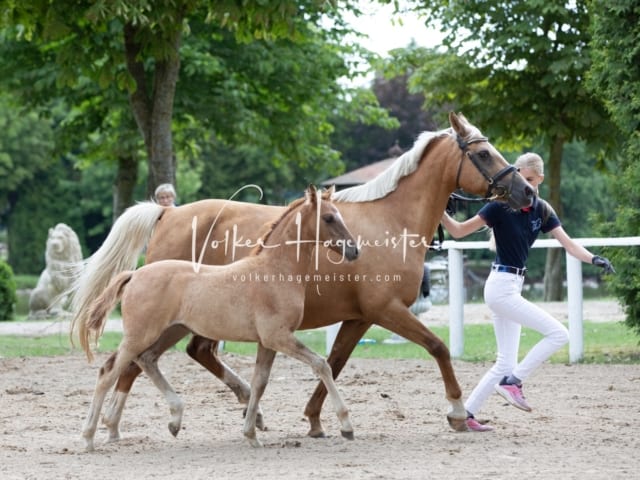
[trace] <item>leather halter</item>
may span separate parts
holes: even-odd
[[[463,153],[459,164],[456,179],[456,189],[460,188],[459,182],[461,174],[462,165],[465,158],[468,158],[488,183],[488,189],[485,198],[490,198],[494,190],[503,190],[498,196],[503,196],[510,193],[510,189],[502,185],[498,185],[498,181],[510,173],[517,171],[516,167],[510,165],[502,169],[492,176],[487,173],[481,164],[476,154],[469,151],[468,147],[470,144],[489,141],[487,137],[477,137],[466,141],[456,133],[456,140]]]

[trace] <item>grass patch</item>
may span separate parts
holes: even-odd
[[[639,339],[622,322],[602,323],[584,322],[584,363],[613,363],[636,364],[640,363],[640,354]],[[43,356],[63,355],[79,351],[78,347],[72,349],[67,335],[57,335],[35,337],[13,336],[0,336],[0,357]],[[387,330],[375,326],[366,333],[364,338],[373,342],[357,345],[352,356],[360,358],[420,359],[433,360],[426,350],[412,343],[392,344],[382,343],[391,336]],[[493,361],[495,357],[495,340],[492,326],[488,324],[465,325],[464,330],[465,345],[462,360],[470,362]],[[323,355],[325,351],[325,331],[296,331],[296,336],[311,349]],[[121,333],[107,332],[101,337],[98,352],[113,352],[117,347],[121,338]],[[254,343],[226,342],[225,351],[241,355],[255,355],[256,347]],[[523,328],[521,339],[521,358],[541,338],[540,334]],[[568,359],[568,345],[551,358],[551,363],[566,363]],[[449,327],[432,327],[432,331],[448,344]],[[173,349],[184,352],[188,338],[179,342]]]
[[[40,275],[20,274],[15,274],[14,277],[16,283],[16,287],[18,290],[23,289],[33,289],[37,284]]]

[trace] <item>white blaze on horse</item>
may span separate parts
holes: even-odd
[[[360,186],[337,192],[334,197],[347,224],[360,241],[365,255],[357,262],[335,266],[325,258],[320,260],[319,273],[328,276],[339,274],[338,281],[308,284],[301,329],[310,329],[343,322],[328,360],[336,379],[360,339],[372,324],[379,325],[425,348],[437,361],[451,408],[446,418],[455,430],[466,430],[466,412],[461,398],[462,393],[454,372],[447,346],[410,312],[409,307],[416,298],[423,273],[423,264],[430,240],[434,235],[451,193],[457,190],[505,201],[514,209],[531,204],[534,190],[477,129],[462,116],[451,113],[449,117],[451,128],[421,134],[413,147],[376,178]],[[116,222],[102,246],[88,261],[76,284],[73,302],[75,312],[83,312],[118,272],[134,267],[141,250],[148,243],[146,263],[170,258],[187,260],[202,253],[205,264],[228,264],[248,254],[250,250],[239,240],[256,239],[265,233],[265,225],[282,215],[283,207],[218,200],[204,200],[168,209],[151,203],[142,203],[128,209]],[[250,386],[217,357],[217,341],[195,334],[187,347],[187,353],[227,384],[243,404],[247,402]],[[118,426],[127,396],[140,369],[132,362],[117,382],[115,394],[104,418],[112,439],[119,438]],[[321,382],[304,409],[310,423],[309,436],[324,436],[320,413],[327,391]],[[199,228],[191,231],[195,217]]]
[[[101,335],[108,314],[120,298],[121,302],[124,335],[116,353],[109,358],[100,369],[93,398],[83,430],[87,450],[93,450],[96,427],[105,395],[128,365],[133,361],[148,375],[167,400],[172,417],[168,427],[173,435],[178,435],[182,420],[183,403],[158,368],[158,346],[164,351],[191,332],[206,337],[234,341],[258,342],[258,351],[243,433],[253,446],[261,446],[255,431],[259,400],[265,389],[276,350],[309,365],[326,386],[330,394],[345,438],[353,439],[353,430],[346,407],[333,380],[331,369],[324,358],[310,350],[293,335],[302,321],[307,281],[315,269],[315,259],[328,253],[323,246],[339,254],[331,254],[334,264],[357,259],[358,249],[338,210],[330,199],[332,189],[321,194],[310,186],[303,199],[293,202],[257,244],[252,255],[230,265],[222,266],[199,265],[189,261],[167,260],[149,264],[136,271],[125,271],[116,276],[106,289],[86,312],[79,316],[76,325],[80,343],[88,357],[92,361],[91,343]]]

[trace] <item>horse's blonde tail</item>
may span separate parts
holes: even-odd
[[[143,202],[127,209],[115,222],[109,234],[100,248],[90,257],[76,266],[73,284],[67,292],[71,298],[71,339],[72,345],[74,333],[80,322],[80,318],[84,316],[98,294],[105,289],[111,279],[120,272],[136,268],[138,258],[142,250],[150,238],[154,228],[163,211],[164,207],[152,202]]]
[[[121,297],[126,284],[130,281],[135,271],[125,271],[117,275],[98,298],[96,298],[88,310],[85,315],[80,316],[78,324],[78,336],[80,344],[87,356],[89,362],[93,361],[93,355],[91,349],[91,344],[96,344],[103,332],[108,315],[113,309]]]

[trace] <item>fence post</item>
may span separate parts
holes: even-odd
[[[455,358],[462,357],[464,350],[464,288],[463,265],[463,253],[461,249],[451,248],[448,251],[449,286],[449,310],[450,336],[449,340],[451,356]]]
[[[583,344],[583,300],[582,277],[582,265],[580,260],[567,253],[566,256],[567,281],[568,322],[569,324],[569,358],[571,364],[582,360],[584,351]]]

